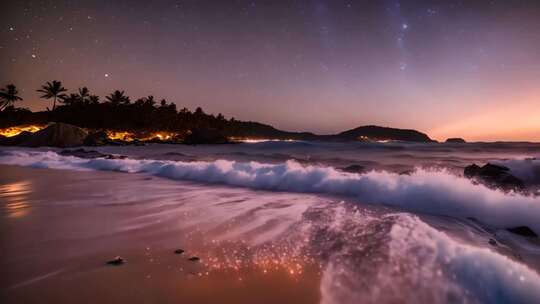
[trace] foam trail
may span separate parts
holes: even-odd
[[[348,245],[340,247],[342,252],[336,252],[324,269],[321,285],[322,304],[373,303],[447,303],[451,302],[468,303],[535,303],[540,297],[540,275],[526,266],[486,248],[481,248],[461,243],[421,221],[418,217],[408,214],[391,214],[383,217],[379,225],[372,227],[363,227],[359,234],[368,232],[370,242],[362,242],[362,238],[355,240],[349,228],[342,236]],[[390,225],[389,231],[380,236],[377,232],[385,229],[385,223]],[[374,240],[378,246],[369,243]]]
[[[492,163],[508,167],[511,171],[512,174],[523,180],[527,183],[535,185],[540,184],[540,159],[529,158],[527,159],[511,159],[499,161],[495,161]]]
[[[399,207],[409,211],[460,217],[473,217],[494,227],[508,227],[526,225],[540,233],[540,198],[512,193],[505,193],[474,184],[468,180],[454,175],[443,170],[436,171],[419,169],[411,175],[400,175],[383,171],[358,174],[340,172],[331,167],[326,167],[311,165],[305,166],[293,161],[277,164],[267,164],[255,162],[240,162],[221,160],[210,162],[189,162],[122,159],[84,159],[68,156],[61,156],[54,152],[16,151],[5,151],[0,153],[0,164],[22,165],[43,168],[85,170],[103,170],[133,173],[147,173],[171,179],[223,184],[265,190],[307,193],[320,193],[351,196],[357,197],[363,202],[373,204],[385,204]]]
[[[391,231],[392,242],[390,251],[396,256],[401,256],[409,250],[408,256],[414,256],[417,260],[417,271],[429,271],[440,267],[444,275],[448,276],[453,279],[454,283],[466,290],[468,294],[481,303],[533,303],[540,298],[540,275],[526,266],[516,262],[505,256],[496,253],[486,248],[480,248],[456,242],[445,234],[431,227],[416,217],[407,215],[401,215]],[[427,254],[417,254],[422,252]]]

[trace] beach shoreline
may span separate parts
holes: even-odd
[[[160,198],[104,203],[109,197],[102,195],[97,203],[78,202],[84,194],[78,189],[90,181],[95,192],[106,193],[127,184],[135,188],[161,188],[165,191],[178,190],[178,182],[152,179],[153,186],[148,187],[149,177],[110,172],[77,172],[1,165],[0,183],[4,189],[11,188],[10,194],[4,192],[2,198],[13,203],[18,202],[18,209],[4,209],[1,225],[2,232],[2,268],[4,273],[1,285],[3,303],[38,303],[45,299],[49,302],[62,303],[96,303],[136,302],[175,303],[181,302],[198,303],[220,302],[225,303],[273,303],[286,301],[294,298],[296,303],[319,303],[319,269],[314,265],[301,274],[292,275],[286,267],[262,269],[251,264],[232,270],[228,265],[222,269],[216,269],[202,257],[218,247],[205,245],[208,239],[197,238],[196,228],[187,230],[191,235],[189,241],[183,231],[174,225],[174,220],[157,223],[152,219],[144,220],[137,226],[129,227],[125,222],[148,215],[146,207],[156,203]],[[105,263],[119,254],[128,262],[119,266],[112,266]],[[221,244],[219,248],[226,251],[236,245]],[[189,261],[190,256],[201,256],[201,261]],[[186,252],[179,255],[173,251],[181,247]],[[165,205],[151,207],[152,213],[157,208],[167,209]],[[90,197],[98,193],[87,193]]]

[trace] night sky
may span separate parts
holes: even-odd
[[[457,135],[472,140],[540,140],[540,1],[410,1],[384,0],[361,1],[319,0],[277,1],[18,1],[13,0],[0,3],[0,63],[1,67],[0,84],[16,83],[25,101],[19,105],[42,111],[51,101],[40,100],[35,90],[46,80],[61,80],[72,92],[83,85],[102,97],[116,89],[123,89],[133,99],[150,94],[192,109],[200,105],[206,112],[269,123],[281,129],[330,133],[367,124],[419,129],[438,139]]]

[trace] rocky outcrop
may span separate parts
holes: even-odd
[[[466,143],[466,141],[462,138],[450,138],[446,139],[445,143]]]
[[[196,128],[198,129],[193,129],[189,135],[188,134],[184,140],[184,144],[223,144],[229,142],[226,136],[223,135],[220,131],[216,129],[206,128]]]
[[[339,168],[340,172],[341,171],[349,173],[361,173],[365,172],[365,168],[363,166],[359,165],[348,165],[350,166]]]
[[[510,169],[506,167],[488,163],[481,167],[475,164],[468,166],[464,169],[464,176],[470,179],[472,179],[485,185],[492,188],[499,188],[505,190],[523,191],[525,188],[524,182],[510,173]]]
[[[61,147],[70,147],[81,146],[88,134],[84,129],[71,125],[63,123],[54,123],[43,129],[34,133],[26,140],[20,144],[21,146],[36,147],[42,146]]]
[[[32,137],[33,133],[26,131],[24,131],[15,136],[9,137],[5,137],[3,135],[1,139],[0,137],[0,145],[12,146],[21,145]]]
[[[106,154],[93,150],[87,150],[80,148],[81,149],[67,150],[63,150],[59,152],[60,155],[67,156],[74,156],[79,158],[90,159],[98,158],[115,159],[124,159],[128,157],[121,155]]]
[[[111,141],[105,131],[97,131],[91,133],[85,138],[83,142],[84,146],[101,146],[106,145],[111,143]]]
[[[111,260],[106,262],[106,264],[110,265],[119,266],[125,264],[127,261],[123,258],[119,256],[116,256],[115,258]]]

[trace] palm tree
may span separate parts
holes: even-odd
[[[51,82],[47,82],[44,86],[43,84],[41,88],[36,91],[44,94],[40,97],[42,98],[49,99],[53,98],[53,107],[52,109],[54,112],[57,98],[64,98],[67,96],[66,95],[62,93],[68,91],[61,85],[63,84],[59,81],[54,80]]]
[[[92,104],[99,104],[99,96],[95,95],[90,95],[88,98],[89,103]]]
[[[80,102],[85,103],[88,99],[90,97],[89,90],[87,87],[82,87],[84,88],[79,88],[79,93],[78,97],[80,101]]]
[[[124,91],[122,91],[116,90],[108,96],[105,97],[109,102],[115,105],[124,104],[129,104],[130,102],[130,98],[124,94]]]
[[[0,111],[12,105],[17,101],[19,101],[23,99],[17,95],[18,91],[15,85],[13,84],[9,84],[4,88],[0,89]]]
[[[64,103],[66,105],[73,105],[77,104],[80,100],[80,96],[78,94],[72,93],[70,94],[64,94],[61,96],[59,96],[60,102]]]

